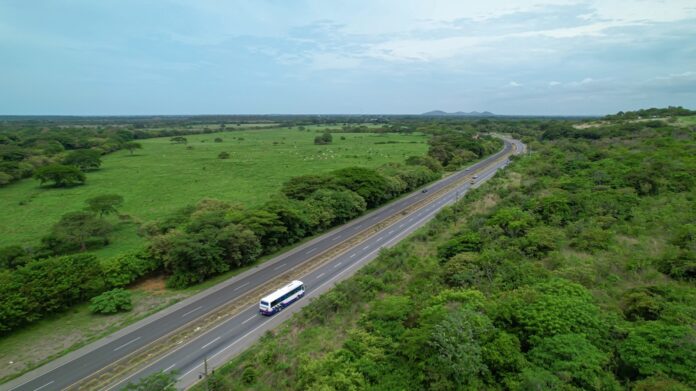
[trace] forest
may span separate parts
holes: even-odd
[[[506,129],[529,145],[530,153],[516,160],[485,185],[472,192],[401,244],[384,252],[354,276],[312,302],[287,323],[264,336],[258,343],[207,378],[197,389],[316,390],[665,390],[688,390],[696,387],[696,286],[696,129],[692,126],[678,126],[667,118],[633,121],[639,114],[625,113],[593,122],[546,121],[490,122],[484,126]],[[671,108],[651,115],[669,116]]]

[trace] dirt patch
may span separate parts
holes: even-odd
[[[164,275],[158,275],[143,280],[133,285],[132,289],[139,290],[153,294],[161,295],[167,292],[166,285],[166,279]]]

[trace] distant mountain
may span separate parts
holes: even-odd
[[[435,110],[420,114],[423,116],[458,116],[481,117],[486,117],[495,116],[495,114],[491,112],[487,111],[481,112],[476,111],[468,112],[459,111],[451,113],[446,112],[439,110]]]

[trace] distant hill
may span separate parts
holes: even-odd
[[[435,110],[420,114],[423,116],[459,116],[480,117],[484,117],[497,116],[493,113],[488,111],[480,112],[476,111],[468,112],[459,111],[450,113],[443,111],[439,110]]]

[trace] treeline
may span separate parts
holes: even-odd
[[[428,156],[408,158],[405,164],[388,164],[376,169],[349,167],[321,175],[311,175],[296,177],[284,184],[280,193],[259,208],[249,209],[220,200],[203,200],[197,206],[186,208],[164,220],[148,224],[140,230],[150,238],[149,256],[162,263],[165,272],[171,275],[168,281],[169,286],[179,288],[201,282],[210,277],[253,262],[259,257],[346,222],[360,215],[367,209],[375,208],[400,195],[411,191],[440,177],[443,164],[451,169],[492,152],[501,144],[500,140],[489,137],[475,138],[449,131],[433,138]]]
[[[227,127],[223,124],[213,124],[211,128],[195,129],[185,126],[163,129],[149,129],[137,124],[115,127],[91,127],[87,126],[71,128],[56,127],[48,128],[36,125],[29,127],[20,127],[16,128],[5,125],[0,130],[0,187],[22,179],[34,176],[43,183],[49,182],[58,187],[84,183],[86,178],[84,174],[89,171],[98,169],[101,164],[101,156],[106,154],[125,149],[131,152],[142,147],[136,140],[163,137],[179,137],[192,134],[206,134],[229,130],[239,130],[233,126]],[[267,126],[277,126],[271,123]]]
[[[0,187],[15,181],[33,176],[39,168],[49,166],[57,166],[72,167],[82,172],[99,168],[101,163],[100,156],[123,148],[125,144],[133,140],[132,132],[121,130],[68,129],[54,129],[29,128],[11,131],[0,132]],[[80,172],[72,175],[81,178]]]
[[[696,115],[696,111],[687,109],[680,106],[670,106],[666,108],[656,108],[642,109],[634,111],[629,111],[625,112],[621,111],[616,114],[606,116],[605,119],[610,120],[627,120],[644,119],[668,117],[687,116]]]
[[[424,166],[392,164],[376,170],[358,167],[341,169],[324,175],[312,175],[296,177],[286,183],[279,194],[258,208],[250,209],[219,200],[204,200],[194,207],[182,209],[179,213],[169,218],[143,227],[143,232],[150,237],[149,256],[162,264],[165,272],[171,275],[168,281],[169,286],[179,288],[201,282],[210,277],[254,262],[259,256],[272,253],[279,249],[348,221],[362,214],[366,209],[376,207],[397,196],[439,178],[440,174]]]
[[[255,262],[259,257],[348,221],[396,197],[441,177],[443,163],[453,168],[451,161],[439,161],[440,153],[433,156],[412,156],[403,163],[387,164],[379,168],[349,167],[324,174],[295,177],[283,185],[281,191],[260,207],[251,209],[230,202],[205,199],[161,220],[140,225],[139,232],[150,240],[147,248],[139,252],[101,261],[80,255],[71,255],[108,245],[112,226],[105,217],[116,213],[123,200],[120,195],[106,194],[87,200],[84,210],[68,212],[55,224],[37,247],[29,248],[17,245],[0,248],[0,333],[4,333],[115,288],[123,287],[152,272],[167,273],[169,287],[181,288],[201,282],[215,275]],[[455,155],[475,159],[496,145],[495,139],[450,136],[462,142],[447,150]],[[440,138],[429,149],[438,148],[447,138]]]
[[[538,128],[530,145],[533,154],[514,162],[504,176],[498,176],[431,223],[404,246],[390,251],[302,311],[302,315],[276,337],[267,337],[250,353],[217,372],[209,384],[216,389],[430,389],[434,390],[493,389],[526,390],[688,390],[696,387],[696,307],[696,161],[694,132],[646,127],[618,138],[599,129],[600,139],[556,138],[549,141]],[[307,338],[331,342],[306,344]],[[325,335],[343,339],[337,349],[336,342]]]
[[[157,269],[159,265],[152,260],[138,254],[126,254],[100,262],[95,256],[86,254],[75,254],[66,256],[32,260],[15,269],[0,269],[0,335],[5,334],[24,325],[41,319],[50,314],[61,312],[111,289],[126,286],[142,276]]]

